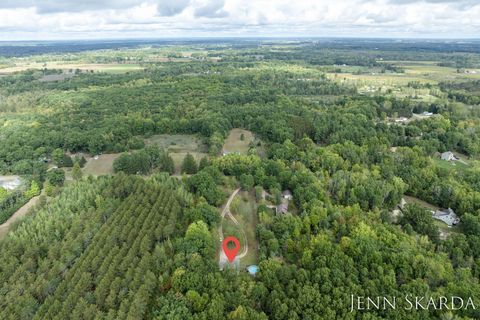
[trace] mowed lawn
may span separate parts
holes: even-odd
[[[255,198],[252,192],[241,191],[236,197],[230,208],[231,208],[232,213],[238,221],[244,232],[244,236],[246,236],[248,244],[248,252],[245,257],[241,259],[241,267],[243,268],[253,264],[258,264],[258,242],[256,238],[256,227],[258,223],[258,218]]]
[[[436,166],[449,170],[465,171],[466,170],[470,168],[471,168],[471,166],[463,162],[459,161],[446,161],[436,157],[433,157],[432,159]]]
[[[418,198],[411,196],[406,196],[405,194],[404,198],[408,205],[409,204],[416,204],[428,210],[430,210],[435,211],[440,209],[440,207],[434,205],[424,201]]]
[[[223,152],[233,153],[237,153],[245,155],[248,154],[249,146],[250,142],[254,141],[254,136],[252,132],[247,130],[235,128],[230,131],[228,136],[225,141],[223,148]],[[244,139],[242,140],[241,138],[243,133]]]
[[[201,140],[201,139],[194,135],[185,135],[175,134],[173,135],[165,134],[155,135],[145,140],[146,145],[156,144],[162,149],[167,151],[174,161],[175,167],[175,173],[179,174],[181,170],[181,166],[185,156],[189,153],[193,156],[198,163],[203,157],[207,156],[207,147]]]
[[[114,173],[113,168],[113,163],[115,159],[119,157],[122,153],[117,153],[113,154],[103,154],[98,156],[98,160],[93,157],[88,159],[82,171],[84,175],[100,176],[103,175],[111,175]]]

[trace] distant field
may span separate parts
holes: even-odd
[[[431,102],[439,97],[443,97],[444,93],[437,89],[419,88],[415,89],[407,86],[410,83],[431,84],[435,85],[442,81],[469,80],[480,79],[480,69],[470,69],[458,71],[456,68],[437,66],[436,62],[430,61],[411,62],[407,61],[383,61],[403,68],[405,72],[401,73],[386,72],[384,73],[379,72],[378,67],[368,68],[364,67],[338,66],[342,73],[327,73],[327,76],[331,79],[341,83],[352,84],[358,88],[359,93],[366,94],[386,93],[388,92],[399,98],[413,98],[427,102]],[[361,70],[361,74],[354,73]]]
[[[113,163],[115,159],[121,155],[121,153],[117,153],[115,154],[103,154],[97,157],[99,159],[92,158],[88,159],[82,171],[84,175],[89,175],[96,176],[113,174]]]
[[[10,66],[5,68],[0,68],[0,74],[8,74],[27,70],[32,69],[37,69],[37,70],[46,68],[49,69],[75,70],[78,69],[83,71],[87,71],[117,73],[121,73],[130,71],[141,70],[144,68],[138,64],[122,64],[112,63],[104,64],[82,63],[71,63],[60,61],[53,61],[55,62],[42,63],[32,62],[18,63],[14,66]]]
[[[232,129],[229,134],[224,144],[223,148],[223,152],[233,153],[248,154],[249,146],[250,142],[254,141],[254,137],[252,132],[247,130],[241,129]],[[244,136],[244,141],[241,140],[242,133]]]
[[[159,135],[155,135],[144,140],[147,145],[152,144],[156,144],[161,148],[168,151],[170,155],[174,161],[175,167],[175,173],[179,174],[181,169],[181,165],[185,156],[189,153],[192,154],[197,161],[197,164],[203,157],[207,156],[207,147],[203,143],[197,136],[193,135],[174,135],[163,134]]]

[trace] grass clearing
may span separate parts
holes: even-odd
[[[436,157],[433,157],[432,159],[435,165],[441,168],[448,169],[446,170],[451,170],[464,171],[470,168],[472,168],[467,164],[463,162],[466,160],[458,161],[446,161]]]
[[[232,153],[238,153],[243,155],[247,155],[249,148],[249,144],[255,140],[255,138],[252,132],[247,130],[236,128],[237,129],[232,129],[229,133],[228,137],[227,137],[223,146],[223,152]],[[243,134],[243,140],[241,139]]]
[[[159,135],[154,135],[144,140],[147,145],[154,144],[158,145],[159,147],[172,153],[185,152],[207,152],[207,147],[201,140],[201,139],[194,135],[171,134],[161,134]]]
[[[111,175],[114,173],[113,168],[113,163],[115,159],[119,157],[122,153],[116,153],[114,154],[105,154],[99,155],[97,159],[94,157],[88,159],[82,171],[84,175],[100,176],[103,175]]]
[[[405,195],[404,198],[408,205],[409,204],[416,204],[426,209],[434,211],[439,210],[440,210],[440,207],[434,205],[424,201],[418,198],[411,196],[409,196]]]
[[[249,265],[256,264],[258,263],[258,242],[256,238],[256,227],[258,223],[258,219],[256,205],[256,201],[254,196],[251,192],[241,191],[236,197],[231,206],[232,213],[238,221],[240,225],[243,229],[248,243],[248,252],[246,256],[241,259],[241,267],[243,268]]]

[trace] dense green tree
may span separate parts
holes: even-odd
[[[193,156],[189,153],[187,153],[182,163],[181,172],[184,173],[190,174],[194,174],[196,173],[198,169],[197,164]]]
[[[64,184],[65,178],[65,171],[61,169],[53,169],[49,171],[48,171],[46,175],[48,181],[51,185],[56,186],[61,186]]]
[[[79,164],[80,163],[75,163],[72,170],[72,176],[74,180],[78,180],[82,178],[82,173],[81,168]]]
[[[403,214],[400,222],[404,225],[408,224],[412,226],[414,230],[421,234],[427,235],[433,240],[438,241],[439,231],[434,222],[432,218],[432,214],[427,210],[415,204],[410,204],[403,210]]]
[[[240,183],[243,189],[247,190],[248,191],[252,190],[255,181],[254,180],[253,176],[249,174],[242,174],[240,177]]]

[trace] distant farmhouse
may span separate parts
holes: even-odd
[[[454,155],[451,151],[448,151],[441,154],[441,159],[447,161],[456,161],[460,159]]]
[[[438,210],[434,212],[432,210],[432,217],[435,219],[442,221],[448,225],[450,227],[457,225],[460,221],[459,217],[456,214],[450,207],[446,211]]]

